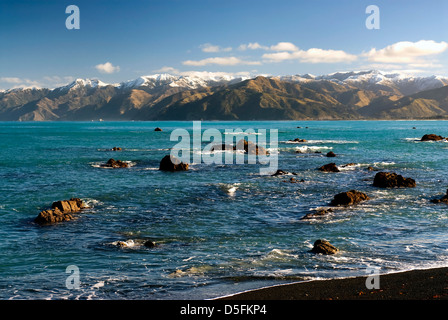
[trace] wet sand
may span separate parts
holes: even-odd
[[[319,280],[281,285],[258,289],[240,293],[233,295],[219,298],[218,300],[448,300],[448,268],[436,268],[434,269],[414,270],[410,271],[386,274],[379,274],[379,280],[375,283],[372,278],[368,279],[368,275],[363,277],[327,280]],[[368,289],[366,285],[366,279],[369,284],[379,284],[379,289]]]

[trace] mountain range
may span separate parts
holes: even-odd
[[[137,79],[116,84],[108,84],[96,79],[77,79],[68,85],[56,88],[23,88],[0,91],[0,121],[73,121],[112,120],[324,120],[353,119],[448,119],[448,78],[437,76],[418,77],[397,73],[388,73],[375,70],[341,72],[318,76],[308,74],[287,76],[262,76],[244,77],[210,73],[206,74],[200,73],[184,76],[165,74],[142,76]]]

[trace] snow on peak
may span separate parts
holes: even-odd
[[[84,79],[78,78],[66,86],[64,86],[58,89],[65,89],[69,90],[81,88],[85,87],[92,88],[107,86],[108,84],[105,83],[97,79]]]

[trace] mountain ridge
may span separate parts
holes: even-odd
[[[235,76],[219,73],[197,73],[190,76],[163,74],[143,76],[136,79],[114,84],[108,84],[96,79],[77,79],[66,85],[52,89],[40,88],[11,89],[0,92],[0,121],[86,121],[102,119],[108,120],[307,120],[368,119],[404,119],[443,118],[448,117],[448,78],[438,76],[418,77],[395,73],[387,73],[375,70],[341,72],[318,76],[308,74],[287,76]]]

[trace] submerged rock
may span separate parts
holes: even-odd
[[[313,249],[311,251],[312,253],[323,254],[328,255],[337,253],[340,250],[328,242],[329,241],[318,239],[320,240],[316,240],[314,243]]]
[[[384,188],[394,188],[407,187],[411,188],[416,187],[416,183],[414,179],[410,178],[406,178],[402,176],[395,173],[389,172],[378,172],[375,176],[373,184],[373,186]]]
[[[228,144],[219,144],[212,146],[210,150],[211,152],[218,151],[224,151],[222,150],[229,151],[233,151],[235,150],[233,146]]]
[[[421,139],[421,141],[440,141],[445,139],[445,138],[439,135],[433,134],[425,134]]]
[[[125,162],[120,160],[116,160],[111,158],[111,160],[110,158],[106,164],[102,164],[101,167],[118,168],[125,168],[129,167],[129,164]]]
[[[291,173],[286,171],[284,171],[280,169],[278,169],[275,173],[270,176],[288,175],[290,174],[294,175],[298,175],[296,173],[292,172]]]
[[[328,209],[321,209],[317,210],[314,212],[309,213],[302,217],[301,220],[305,220],[312,219],[321,218],[328,215],[328,214],[333,212],[334,211],[330,208]]]
[[[120,147],[114,147],[110,150],[113,151],[122,151],[122,148]]]
[[[303,179],[299,180],[295,178],[291,177],[293,178],[289,178],[291,179],[287,181],[288,180],[283,180],[283,182],[295,183],[304,182],[306,181]]]
[[[189,169],[189,165],[180,161],[179,159],[173,156],[167,155],[160,162],[159,170],[164,171],[173,171],[171,172],[178,171],[186,171]]]
[[[250,141],[244,140],[246,139],[241,139],[241,140],[237,142],[236,146],[235,146],[228,144],[217,144],[211,147],[210,151],[223,151],[221,150],[230,151],[244,151],[244,153],[247,153],[253,155],[268,155],[269,153],[266,149]]]
[[[431,202],[434,203],[442,203],[440,202],[447,203],[448,205],[448,188],[446,193],[442,198],[438,199],[432,199]]]
[[[356,204],[360,202],[365,201],[370,199],[365,193],[355,190],[351,190],[347,192],[343,192],[336,195],[334,197],[330,204],[332,206],[348,206]]]
[[[297,139],[289,140],[291,142],[307,142],[307,140],[305,139],[295,138]]]
[[[246,139],[241,139],[237,144],[235,148],[235,150],[244,150],[246,154],[257,155],[269,155],[268,151],[264,148],[250,141],[244,140]]]
[[[337,167],[335,163],[331,163],[324,165],[317,169],[321,170],[319,171],[330,172],[340,172],[339,168]]]
[[[81,199],[77,198],[72,198],[69,200],[57,201],[52,204],[52,209],[46,210],[41,211],[34,221],[39,224],[51,224],[59,222],[72,220],[74,218],[72,214],[80,211],[86,207]]]

